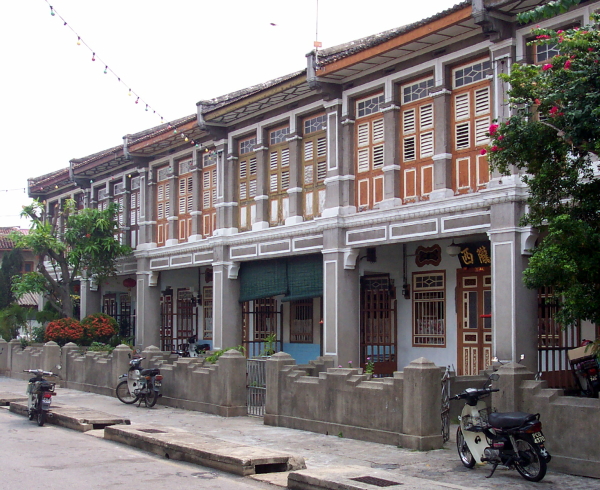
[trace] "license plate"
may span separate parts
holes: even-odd
[[[544,436],[541,432],[537,432],[533,434],[533,439],[536,444],[540,444],[546,441]]]
[[[161,387],[161,382],[159,381],[155,381],[154,385],[157,387]]]
[[[43,399],[42,402],[42,406],[45,407],[49,407],[51,404],[51,399]]]

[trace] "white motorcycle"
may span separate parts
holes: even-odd
[[[490,479],[499,464],[515,469],[527,480],[537,482],[544,478],[551,457],[544,445],[545,438],[542,432],[542,425],[539,419],[540,415],[521,412],[489,413],[485,403],[480,399],[500,390],[491,388],[491,380],[499,380],[499,375],[494,373],[481,389],[469,388],[455,396],[451,400],[465,399],[465,405],[462,411],[456,437],[458,453],[463,465],[468,468],[487,463],[492,465],[491,473],[486,477]]]

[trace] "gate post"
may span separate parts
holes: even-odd
[[[534,374],[527,369],[527,367],[518,363],[510,363],[500,367],[497,372],[499,379],[493,383],[493,387],[501,390],[492,394],[492,406],[500,412],[508,412],[521,411],[523,408],[523,394],[520,388],[522,382],[526,380],[534,380]]]
[[[242,416],[246,415],[246,360],[245,356],[233,349],[224,353],[218,360],[218,376],[216,385],[214,386],[218,391],[213,399],[218,400],[218,415],[225,416]]]
[[[269,425],[278,426],[277,421],[280,414],[280,396],[285,396],[280,381],[280,374],[283,367],[287,365],[295,365],[296,362],[291,355],[283,352],[279,352],[270,357],[266,362],[266,400],[264,416],[264,421],[265,425]]]
[[[9,368],[8,364],[9,348],[8,343],[4,339],[0,337],[0,374],[5,375]]]
[[[403,377],[403,429],[400,438],[402,447],[424,451],[442,448],[443,444],[443,438],[441,432],[440,410],[441,402],[440,377],[441,370],[432,362],[422,357],[411,362],[409,366],[405,367]]]

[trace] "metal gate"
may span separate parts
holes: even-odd
[[[369,357],[374,364],[374,375],[379,376],[392,376],[397,369],[396,347],[396,305],[394,284],[387,273],[379,275],[365,276],[361,279],[360,328],[360,365],[364,368]]]
[[[176,303],[174,306],[172,290],[168,293],[163,295],[161,299],[161,325],[160,329],[161,345],[161,350],[169,352],[187,351],[190,337],[196,336],[198,339],[198,308],[196,299],[188,288],[177,290],[177,296]]]
[[[443,438],[443,442],[447,442],[450,438],[450,366],[447,366],[441,380],[441,429]]]
[[[247,359],[247,411],[248,415],[263,417],[264,415],[265,404],[266,398],[266,359]]]
[[[568,351],[580,345],[581,339],[580,325],[564,328],[555,321],[555,316],[560,307],[559,299],[555,294],[552,287],[543,287],[538,292],[538,371],[541,375],[541,379],[547,380],[549,388],[570,390],[576,388],[575,379],[567,355]]]
[[[242,304],[242,344],[245,350],[246,356],[249,358],[268,355],[282,350],[282,322],[283,312],[282,307],[278,312],[276,300],[272,298],[265,298],[246,302]]]

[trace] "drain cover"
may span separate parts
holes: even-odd
[[[351,480],[376,486],[381,487],[388,487],[396,485],[402,485],[402,483],[387,480],[375,477],[369,476],[362,476],[364,477],[351,478]]]
[[[166,433],[168,432],[157,429],[154,429],[150,428],[151,429],[136,429],[139,431],[147,433]]]
[[[389,470],[398,469],[400,465],[399,464],[391,463],[373,463],[372,462],[371,467],[375,469],[382,469]]]

